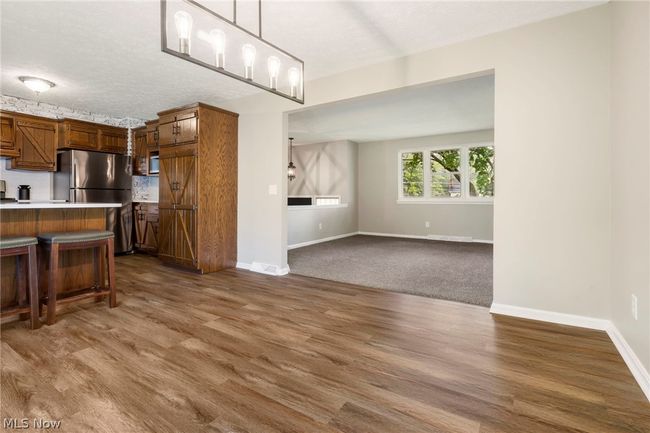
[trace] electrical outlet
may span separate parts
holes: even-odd
[[[632,305],[632,315],[636,321],[637,319],[638,321],[638,300],[636,296],[635,294],[631,295]]]
[[[320,231],[321,229],[322,231],[323,226],[322,223],[319,223],[318,227]]]
[[[430,223],[429,221],[425,221],[425,228],[430,228]]]

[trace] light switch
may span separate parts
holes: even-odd
[[[277,184],[270,184],[268,187],[268,191],[269,195],[278,195],[278,191]]]

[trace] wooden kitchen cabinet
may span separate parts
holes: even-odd
[[[146,176],[148,173],[148,152],[146,138],[147,140],[147,132],[146,127],[141,127],[133,130],[133,175]]]
[[[56,152],[58,140],[58,121],[50,119],[20,114],[14,116],[15,132],[14,130],[15,146],[19,155],[11,159],[11,168],[16,169],[31,170],[52,171],[56,171]]]
[[[62,119],[61,124],[59,142],[59,149],[68,149],[91,150],[98,151],[98,124],[70,119]]]
[[[72,149],[98,151],[109,153],[126,154],[128,149],[128,133],[127,129],[71,119],[65,119],[61,121],[58,149]]]
[[[159,114],[160,116],[158,128],[159,132],[159,147],[196,142],[198,140],[199,116],[199,110],[195,108],[188,109],[170,112],[168,111],[163,114]]]
[[[15,157],[19,155],[18,151],[15,144],[15,118],[13,114],[5,112],[0,112],[0,157]]]
[[[105,126],[100,126],[98,129],[98,141],[99,143],[98,150],[102,152],[121,154],[126,154],[128,150],[128,130],[124,128]]]
[[[157,119],[145,122],[146,134],[146,146],[150,149],[157,150],[159,146],[159,138],[158,125],[159,123]]]
[[[159,220],[158,205],[154,203],[135,203],[134,206],[135,247],[137,251],[153,255],[157,255],[158,251],[158,242]]]
[[[237,139],[238,115],[233,113],[203,104],[193,105],[159,113],[160,150],[159,211],[159,233],[158,256],[163,262],[203,272],[212,272],[236,265],[237,201]]]

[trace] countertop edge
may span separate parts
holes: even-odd
[[[63,203],[35,202],[30,203],[6,203],[0,204],[0,210],[11,210],[34,209],[72,209],[95,208],[111,208],[122,207],[122,203],[71,203],[67,202]]]

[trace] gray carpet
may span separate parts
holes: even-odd
[[[350,237],[291,250],[287,253],[291,273],[430,297],[486,306],[490,306],[492,299],[492,267],[493,247],[489,244],[450,242],[357,235]]]

